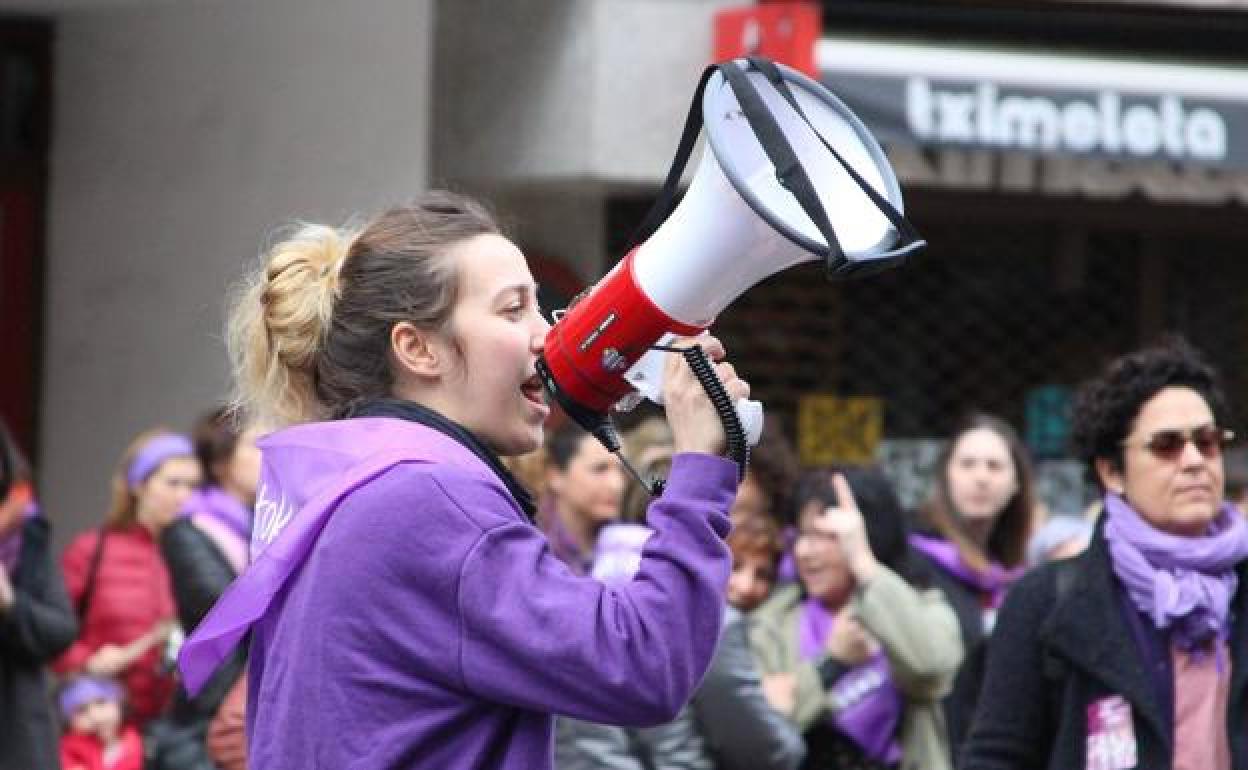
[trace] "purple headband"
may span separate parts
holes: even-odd
[[[142,445],[127,469],[126,478],[129,489],[134,490],[165,461],[174,457],[194,457],[194,450],[190,440],[180,434],[162,434],[152,438]]]
[[[99,699],[121,702],[123,695],[122,687],[113,680],[88,676],[82,676],[75,679],[64,687],[59,696],[59,707],[64,718],[67,722],[79,708],[92,701]]]

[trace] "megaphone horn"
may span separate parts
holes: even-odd
[[[823,259],[831,278],[868,275],[899,264],[926,244],[904,216],[899,184],[881,148],[853,112],[823,86],[794,70],[754,56],[707,67],[698,85],[676,155],[658,199],[637,230],[634,247],[602,280],[581,296],[551,328],[538,367],[547,388],[569,416],[615,452],[620,449],[609,419],[609,408],[635,392],[661,404],[662,357],[651,348],[672,336],[702,333],[734,299],[766,277],[798,263]],[[749,424],[743,427],[730,407],[722,408],[731,453],[743,467],[761,426],[761,407],[741,408]],[[708,147],[681,203],[673,209],[676,190],[697,138],[704,128]],[[702,382],[718,403],[726,398],[709,365],[700,367],[714,382]],[[734,431],[753,440],[734,442]]]

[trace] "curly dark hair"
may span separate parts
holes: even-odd
[[[1111,361],[1099,376],[1084,383],[1076,394],[1072,406],[1072,443],[1077,456],[1086,463],[1089,478],[1101,483],[1094,466],[1097,459],[1108,459],[1114,468],[1121,471],[1123,467],[1123,449],[1120,443],[1130,434],[1142,406],[1164,388],[1177,386],[1191,388],[1204,398],[1219,424],[1225,424],[1229,414],[1217,372],[1193,346],[1180,336],[1170,336],[1155,346],[1126,354]]]

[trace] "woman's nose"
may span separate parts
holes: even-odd
[[[531,346],[532,351],[540,353],[544,350],[544,344],[549,331],[552,327],[545,317],[538,313],[537,316],[537,321],[533,328]]]

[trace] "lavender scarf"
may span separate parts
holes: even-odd
[[[999,607],[1009,586],[1023,574],[1023,567],[1008,569],[1000,564],[993,562],[983,571],[974,570],[964,562],[956,545],[948,541],[911,533],[909,537],[910,545],[927,556],[935,563],[951,575],[972,588],[989,597],[989,606],[994,609]]]
[[[1185,537],[1168,534],[1151,526],[1118,494],[1106,494],[1105,501],[1107,519],[1105,532],[1115,573],[1125,588],[1134,606],[1151,619],[1157,629],[1170,629],[1173,643],[1188,654],[1201,654],[1212,640],[1225,641],[1229,634],[1229,606],[1238,584],[1235,566],[1248,556],[1248,527],[1235,507],[1225,503],[1205,536]]]
[[[869,758],[891,764],[897,764],[902,758],[900,745],[896,737],[902,713],[903,699],[892,680],[887,660],[882,652],[877,652],[872,658],[844,673],[831,688],[828,699],[835,709],[830,722],[836,730],[852,740]],[[836,618],[817,599],[807,598],[802,602],[799,618],[799,653],[804,660],[814,660],[824,652]]]
[[[181,515],[188,516],[203,514],[223,524],[245,542],[250,538],[252,522],[252,511],[233,496],[217,486],[205,486],[192,495],[182,509]]]

